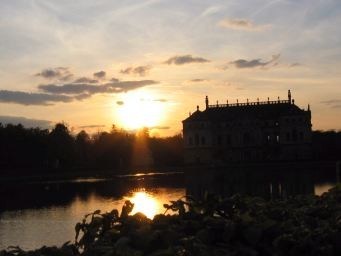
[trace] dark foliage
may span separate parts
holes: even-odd
[[[0,256],[73,255],[89,255],[93,256],[112,255],[126,256],[130,255],[141,256],[145,255],[160,256],[176,255],[180,256],[237,255],[253,256],[258,255],[275,255],[279,256],[304,255],[341,255],[341,187],[339,186],[320,196],[297,196],[284,201],[266,201],[260,198],[235,195],[229,198],[222,198],[208,194],[201,202],[188,197],[184,200],[174,201],[163,206],[169,211],[176,211],[176,215],[156,215],[152,221],[142,214],[129,215],[134,206],[131,202],[127,201],[123,207],[120,216],[117,210],[105,213],[98,210],[85,216],[83,220],[75,226],[76,235],[74,244],[66,243],[61,248],[53,247],[44,247],[34,251],[26,252],[17,247],[0,252]]]
[[[27,173],[37,170],[46,170],[66,168],[103,168],[114,170],[123,170],[131,167],[131,160],[134,144],[140,133],[133,133],[113,127],[110,132],[101,132],[91,136],[84,131],[81,131],[77,134],[72,134],[65,124],[59,123],[51,130],[35,128],[25,128],[21,125],[13,125],[9,124],[4,127],[0,122],[0,162],[1,176],[6,171],[10,171],[16,169],[25,169]],[[143,135],[146,136],[146,142],[149,147],[151,155],[155,164],[159,166],[182,165],[182,137],[178,135],[172,137],[162,138],[150,138],[147,129],[144,129]]]
[[[330,131],[315,131],[314,130],[312,139],[313,143],[313,154],[315,159],[320,160],[340,160],[341,158],[341,131],[336,131],[332,130]]]

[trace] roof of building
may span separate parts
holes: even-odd
[[[231,120],[243,118],[272,119],[276,119],[281,116],[290,115],[301,115],[307,113],[294,104],[287,100],[282,101],[277,101],[257,102],[233,104],[212,105],[208,105],[204,111],[200,111],[197,107],[197,110],[186,119],[182,122],[193,121],[204,121],[211,120],[209,121]]]

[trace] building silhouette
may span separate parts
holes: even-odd
[[[301,160],[310,159],[312,154],[311,143],[312,132],[311,129],[311,113],[309,104],[307,110],[299,108],[291,97],[291,93],[289,89],[287,100],[280,100],[272,101],[268,100],[262,102],[258,100],[254,102],[239,103],[229,104],[228,101],[224,104],[218,104],[210,105],[207,95],[205,100],[206,106],[205,110],[201,111],[198,105],[196,111],[183,121],[183,129],[185,154],[184,158],[186,164],[201,164],[240,162],[286,161]]]

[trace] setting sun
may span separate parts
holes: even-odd
[[[136,91],[134,92],[130,92],[126,94],[122,95],[122,99],[120,102],[121,106],[117,110],[120,123],[124,128],[131,129],[137,129],[143,127],[151,127],[159,125],[160,123],[164,108],[163,104],[161,104],[162,99],[157,99],[152,93],[144,91]]]

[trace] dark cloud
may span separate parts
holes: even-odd
[[[69,68],[65,67],[58,67],[56,68],[50,68],[42,70],[41,72],[36,74],[36,76],[39,76],[48,79],[56,79],[62,81],[66,81],[70,80],[73,76],[73,75],[69,70]]]
[[[88,129],[99,128],[103,128],[107,126],[105,125],[85,125],[83,126],[78,126],[78,128],[83,129]]]
[[[326,105],[332,108],[341,108],[341,99],[333,99],[331,100],[321,101],[321,103]]]
[[[120,105],[124,105],[124,101],[116,101],[116,104],[122,106]]]
[[[24,117],[16,116],[0,116],[0,123],[5,124],[21,124],[26,127],[31,127],[49,128],[52,126],[52,122],[47,120],[33,119]]]
[[[120,80],[116,78],[111,78],[110,81],[113,82],[119,82]]]
[[[150,66],[139,66],[137,67],[129,67],[120,71],[120,73],[125,74],[132,74],[136,75],[143,76],[147,75],[152,67]]]
[[[100,72],[96,72],[92,75],[96,78],[99,79],[104,79],[106,75],[106,72],[104,71],[98,71]]]
[[[73,81],[73,83],[98,83],[98,80],[93,79],[85,77],[80,77],[82,78],[79,78]]]
[[[233,65],[237,68],[249,68],[266,67],[272,65],[272,66],[277,65],[278,62],[277,62],[280,57],[280,54],[276,54],[278,55],[273,55],[271,60],[267,61],[263,61],[260,59],[255,59],[251,60],[239,59],[228,63]]]
[[[250,21],[245,19],[224,19],[217,24],[222,27],[227,28],[238,30],[257,31],[261,31],[271,27],[272,26],[268,24],[262,25],[257,25]]]
[[[302,66],[302,64],[297,62],[295,63],[293,63],[288,66],[290,67],[295,67]]]
[[[190,82],[194,82],[194,83],[198,82],[202,82],[209,81],[207,79],[203,79],[197,78],[199,79],[194,79],[190,80]]]
[[[172,64],[179,65],[194,63],[203,63],[210,62],[210,61],[201,57],[194,57],[191,55],[183,55],[181,56],[175,56],[170,58],[163,63],[170,65]]]
[[[51,105],[57,102],[71,102],[75,100],[82,100],[91,97],[91,95],[98,93],[114,93],[125,92],[146,86],[148,85],[157,84],[158,82],[151,80],[143,80],[139,81],[124,81],[113,83],[107,83],[99,85],[90,84],[82,83],[77,84],[73,83],[60,85],[52,84],[44,85],[40,85],[37,87],[45,93],[31,93],[27,92],[17,91],[0,90],[0,102],[5,103],[13,103],[25,105]]]
[[[38,88],[43,91],[47,93],[58,94],[79,94],[84,93],[89,95],[99,93],[111,93],[126,92],[132,90],[149,85],[157,84],[158,82],[151,80],[143,80],[139,81],[124,81],[114,82],[97,85],[89,84],[85,83],[81,84],[72,84],[74,83],[69,84],[57,85],[55,84],[39,85]]]
[[[52,105],[52,103],[57,102],[70,102],[74,100],[76,98],[64,95],[54,95],[42,93],[32,93],[17,91],[0,90],[0,102],[7,103],[13,103],[25,105]]]

